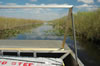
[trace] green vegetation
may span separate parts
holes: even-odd
[[[19,34],[24,34],[26,32],[30,32],[30,30],[35,28],[41,25],[42,24],[37,24],[39,25],[32,25],[26,26],[18,27],[11,29],[0,30],[0,39],[7,39],[8,38],[9,40],[10,37],[14,37],[18,35]]]
[[[92,12],[79,12],[76,14],[75,15],[75,22],[77,35],[85,38],[91,40],[100,40],[100,9],[97,10]]]
[[[90,12],[79,12],[76,14],[74,14],[74,17],[76,29],[76,33],[78,37],[84,38],[88,40],[95,41],[100,41],[100,9],[98,9],[98,10]],[[67,20],[64,19],[68,17],[66,15],[65,17],[51,21],[52,23],[53,21],[53,25],[56,31],[57,29],[57,32],[60,28],[61,31],[59,31],[59,34],[63,34],[64,32],[65,27],[64,28],[66,22],[68,25],[65,26],[68,28],[67,30],[69,35],[72,31],[71,22],[70,22]]]
[[[68,27],[72,24],[67,25],[65,24],[70,22],[66,21],[66,18],[68,17],[65,16],[63,17],[62,18],[50,21],[48,22],[52,22],[52,27],[53,25],[54,30],[53,30],[56,35],[60,36],[64,34],[65,25],[66,26]]]
[[[39,26],[43,23],[43,21],[37,20],[23,19],[10,18],[0,17],[0,39],[4,39],[9,38],[15,36],[17,36],[17,34],[21,34],[25,32],[29,32],[29,30],[35,28]]]
[[[39,23],[42,23],[42,21],[38,20],[27,19],[23,19],[11,18],[0,17],[0,30],[9,29],[11,29],[17,27],[26,26]]]

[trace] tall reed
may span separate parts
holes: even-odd
[[[88,40],[96,41],[100,40],[100,9],[95,10],[97,11],[85,12],[78,12],[75,14],[74,15],[75,24],[76,28],[76,33],[78,37],[84,38]],[[72,33],[72,26],[70,20],[66,20],[65,21],[65,17],[67,19],[68,16],[65,16],[59,19],[53,20],[51,21],[53,24],[55,31],[60,30],[62,30],[58,32],[61,34],[64,34],[61,32],[64,32],[66,26],[67,28],[68,26],[67,32],[68,30],[68,34]],[[68,25],[65,25],[66,22]]]
[[[9,29],[22,26],[30,25],[40,23],[44,22],[43,21],[37,20],[27,19],[23,19],[13,18],[1,17],[0,18],[0,30]]]

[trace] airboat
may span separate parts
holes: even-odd
[[[69,16],[70,16],[72,24],[73,31],[73,35],[74,43],[75,52],[72,51],[68,46],[65,41],[66,41],[66,37],[67,33],[66,32],[66,28],[65,31],[64,36],[64,40],[60,41],[62,40],[0,40],[0,66],[84,66],[84,65],[80,60],[77,55],[77,46],[76,41],[75,28],[73,15],[72,11],[73,7],[73,5],[32,5],[28,6],[26,5],[22,5],[10,6],[2,5],[1,4],[0,9],[14,9],[19,8],[23,9],[28,8],[65,8],[69,9],[68,17]]]

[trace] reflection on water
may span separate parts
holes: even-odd
[[[0,30],[0,39],[9,39],[10,37],[17,36],[19,34],[23,34],[23,33],[28,31],[26,30],[30,28],[28,27],[19,27],[11,29]],[[23,31],[23,29],[24,29],[24,30]]]
[[[84,47],[85,54],[87,54],[88,55],[86,60],[84,61],[87,61],[93,66],[93,64],[96,66],[97,65],[100,66],[100,49],[94,44],[90,42],[87,41],[86,43],[86,40],[79,40],[79,44],[77,45],[80,45],[83,49]],[[92,60],[93,58],[94,60]],[[93,61],[95,60],[95,62]],[[89,56],[89,57],[88,58],[88,56]],[[98,64],[99,64],[99,65],[98,65]]]
[[[22,40],[28,40],[26,39],[31,40],[35,40],[33,39],[42,40],[62,40],[63,38],[63,36],[56,36],[56,34],[51,31],[53,28],[52,26],[47,24],[48,23],[44,23],[44,24],[37,27],[31,27],[27,29],[24,27],[24,29],[21,29],[19,32],[17,29],[17,35],[16,32],[15,30],[15,35],[16,33],[15,37],[14,35],[10,35],[10,31],[9,34],[9,38],[4,37],[7,39],[12,40],[17,40],[15,39]],[[79,40],[78,42],[77,40],[78,50],[78,56],[85,65],[86,66],[100,66],[99,64],[100,60],[100,51],[92,44],[86,41],[83,41]],[[66,41],[69,47],[74,51],[74,44],[73,40],[69,37],[68,36]],[[20,32],[21,30],[21,34]],[[3,38],[2,36],[1,38]]]
[[[34,29],[32,29],[28,32],[26,32],[23,34],[19,34],[16,36],[15,36],[8,39],[12,39],[17,40],[15,39],[22,40],[20,39],[25,40],[35,40],[33,39],[42,40],[49,40],[47,39],[51,40],[58,39],[63,39],[63,36],[56,36],[51,30],[54,28],[46,23],[44,23],[44,24]]]
[[[41,25],[42,24],[33,24],[31,25],[23,26],[17,27],[11,28],[13,29],[8,29],[0,30],[0,39],[10,39],[12,37],[16,37],[20,34],[25,34],[23,33],[27,32],[25,33],[30,32],[30,29],[33,29]]]
[[[81,61],[86,65],[84,66],[100,66],[100,49],[99,49],[93,44],[87,41],[79,40],[79,38],[77,42],[77,46],[78,50],[77,48],[78,52],[78,56]],[[69,36],[66,41],[69,47],[74,51],[74,42]]]

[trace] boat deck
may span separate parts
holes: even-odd
[[[62,46],[62,41],[60,40],[0,40],[0,50],[41,50],[39,49],[43,50],[45,49],[48,50],[57,50],[61,48]],[[67,50],[67,45],[65,45],[65,49]]]
[[[24,56],[37,58],[38,57],[57,58],[63,59],[63,60],[65,64],[65,66],[67,65],[69,66],[73,66],[75,65],[74,61],[75,63],[75,56],[73,52],[71,50],[67,45],[68,44],[65,44],[65,48],[64,49],[60,48],[62,47],[62,41],[60,40],[0,40],[0,56],[4,57],[7,56],[15,56],[22,57]],[[78,58],[79,66],[84,66],[80,61]]]

